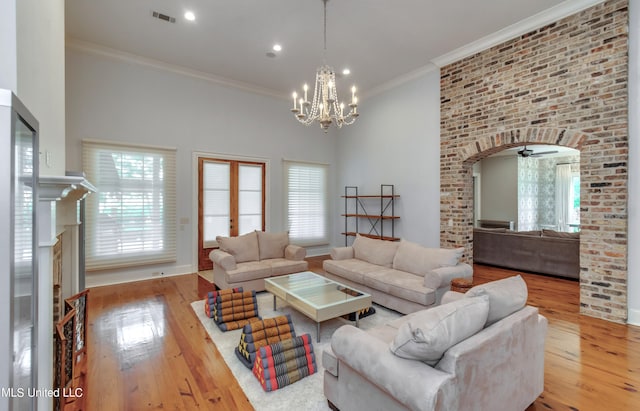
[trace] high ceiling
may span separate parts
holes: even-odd
[[[215,78],[241,84],[285,97],[305,82],[312,83],[315,70],[323,61],[323,2],[318,0],[66,0],[66,30],[69,43],[107,48],[180,67]],[[486,0],[480,1],[458,0],[329,0],[327,7],[327,63],[339,71],[348,66],[352,73],[338,83],[341,88],[355,84],[364,93],[428,68],[432,60],[562,3],[562,0]],[[152,17],[152,10],[177,18],[174,24]],[[267,56],[275,42],[283,46],[274,58]],[[183,17],[186,10],[194,11],[196,20],[190,23]]]

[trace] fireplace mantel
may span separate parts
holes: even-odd
[[[74,176],[69,175],[65,176],[39,176],[39,199],[42,201],[58,201],[63,199],[67,199],[73,201],[77,201],[81,200],[87,195],[98,190],[83,176]]]

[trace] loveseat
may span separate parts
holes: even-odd
[[[520,232],[497,228],[493,229],[475,228],[474,232],[473,245],[473,259],[475,263],[486,264],[524,271],[578,279],[580,271],[580,240],[579,233],[569,233],[546,229]]]
[[[273,276],[277,276],[305,271],[308,269],[308,264],[304,259],[306,255],[306,249],[289,243],[288,233],[270,233],[259,231],[255,231],[247,234],[235,237],[224,237],[220,236],[216,238],[219,248],[214,250],[209,254],[214,266],[214,283],[219,289],[242,287],[246,290],[264,291],[264,279]]]
[[[523,411],[544,391],[544,345],[548,320],[539,314],[536,307],[526,306],[527,294],[526,285],[520,275],[474,287],[465,294],[450,292],[446,293],[440,306],[410,314],[368,331],[348,325],[342,326],[332,335],[331,346],[323,352],[324,380],[324,393],[331,405],[341,411],[360,410],[408,410]]]
[[[370,294],[373,302],[405,314],[439,304],[442,296],[449,289],[453,278],[471,278],[473,273],[472,266],[459,262],[465,248],[448,249],[428,248],[406,240],[395,242],[373,239],[358,235],[351,246],[334,248],[331,251],[331,259],[322,262],[326,277]]]

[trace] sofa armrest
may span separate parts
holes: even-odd
[[[424,286],[435,290],[442,287],[450,287],[451,280],[455,278],[472,278],[473,274],[473,268],[468,264],[464,263],[460,263],[455,266],[440,267],[432,270],[424,275]]]
[[[448,291],[446,292],[445,292],[441,299],[441,304],[445,304],[456,301],[463,298],[465,294],[463,293],[458,292],[454,291]]]
[[[210,252],[209,257],[211,261],[220,266],[227,271],[234,270],[237,268],[236,261],[233,255],[218,249],[217,249]]]
[[[400,358],[391,352],[388,344],[351,325],[345,325],[336,330],[331,340],[331,347],[338,360],[353,369],[377,387],[390,395],[408,408],[414,410],[435,410],[437,404],[442,404],[445,398],[453,396],[453,376],[445,372],[437,370],[422,362]]]
[[[296,261],[303,261],[306,256],[306,248],[295,245],[290,244],[285,247],[285,259]]]
[[[336,247],[331,249],[330,253],[331,259],[336,260],[343,260],[350,259],[354,258],[354,251],[353,247],[349,246],[345,246],[347,247]]]

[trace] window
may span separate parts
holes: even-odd
[[[87,178],[95,184],[99,192],[87,198],[86,213],[86,265],[88,270],[96,270],[146,264],[172,262],[176,260],[176,169],[175,150],[159,148],[130,146],[116,143],[85,141],[83,145],[83,163]]]
[[[571,183],[570,199],[571,199],[569,206],[570,209],[569,214],[569,224],[573,227],[579,226],[580,222],[580,171],[576,172],[572,172]]]
[[[290,240],[294,243],[302,245],[319,245],[328,243],[328,228],[327,181],[328,169],[327,165],[284,161],[285,183],[285,193],[286,219],[288,226]]]

